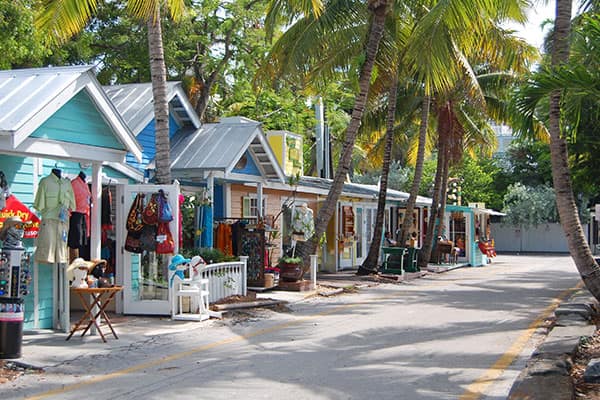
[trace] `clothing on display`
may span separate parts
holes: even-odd
[[[86,221],[87,228],[91,225],[89,220],[91,201],[92,195],[89,187],[85,180],[85,174],[80,171],[80,174],[71,181],[71,183],[75,199],[75,207],[72,211],[83,214],[87,216]]]
[[[0,173],[0,210],[6,207],[6,199],[10,196],[10,192],[8,183],[6,178],[3,172],[1,170]]]
[[[33,205],[40,213],[42,220],[36,245],[37,245],[34,257],[35,261],[42,263],[68,263],[67,243],[69,227],[69,212],[76,207],[75,197],[71,183],[68,179],[61,178],[61,170],[54,168],[52,173],[40,180],[38,188]]]
[[[218,223],[216,228],[216,232],[215,236],[216,240],[215,243],[215,247],[220,250],[226,255],[233,255],[232,231],[231,224],[227,223]]]
[[[85,246],[89,245],[90,225],[90,216],[91,192],[88,185],[85,181],[86,175],[81,171],[78,176],[71,180],[71,183],[75,199],[76,208],[72,211],[69,222],[68,247],[74,251],[70,251],[70,261],[79,256]]]
[[[313,211],[312,211],[305,202],[299,207],[294,207],[292,211],[292,219],[291,224],[293,233],[298,233],[302,234],[305,241],[310,239],[314,234],[315,230],[314,225]]]

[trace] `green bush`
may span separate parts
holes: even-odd
[[[196,255],[200,256],[208,263],[216,263],[239,260],[237,256],[230,256],[226,255],[218,249],[210,248],[194,248],[190,249],[185,249],[182,251],[182,255],[187,258],[190,258]]]

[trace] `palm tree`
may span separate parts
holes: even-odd
[[[561,224],[567,240],[568,249],[587,288],[595,298],[600,299],[600,269],[594,258],[587,242],[580,222],[572,185],[566,136],[572,131],[572,142],[578,143],[577,127],[582,116],[581,99],[585,95],[599,98],[595,86],[597,79],[597,63],[593,61],[589,64],[587,58],[596,56],[586,51],[578,56],[574,55],[573,61],[569,63],[571,48],[571,1],[557,0],[555,26],[550,40],[551,58],[551,66],[542,69],[536,73],[524,87],[519,89],[516,104],[517,110],[526,116],[520,128],[521,134],[527,134],[536,120],[537,105],[545,105],[544,100],[549,98],[548,120],[553,184],[556,196],[556,202]],[[586,46],[595,43],[587,38],[582,38]],[[597,23],[591,32],[598,32]],[[567,123],[561,125],[563,118]]]
[[[314,253],[319,240],[324,232],[335,210],[345,179],[350,167],[354,145],[361,123],[368,97],[372,72],[376,56],[385,26],[385,21],[389,7],[389,0],[370,0],[367,6],[372,18],[369,27],[368,39],[364,51],[365,59],[359,74],[359,91],[354,104],[350,122],[345,133],[345,137],[342,152],[333,182],[324,205],[319,209],[315,223],[315,234],[308,242],[302,242],[297,248],[297,254],[304,259],[304,265],[308,265],[309,255]]]
[[[357,275],[366,275],[375,271],[379,257],[380,242],[383,232],[383,227],[388,181],[389,167],[391,163],[391,154],[393,138],[397,99],[398,85],[398,73],[393,74],[392,83],[389,90],[388,101],[388,111],[386,127],[385,142],[382,171],[379,190],[375,226],[369,251],[363,263],[357,271]]]
[[[127,11],[134,17],[146,22],[148,30],[148,35],[150,62],[150,67],[154,105],[156,154],[155,158],[156,166],[156,181],[160,184],[171,184],[169,129],[169,113],[167,99],[167,86],[161,23],[161,6],[165,6],[169,12],[172,19],[177,20],[184,14],[185,0],[127,0]],[[36,22],[43,31],[47,32],[58,41],[65,41],[82,30],[97,10],[98,0],[46,0],[43,9]]]
[[[556,195],[556,201],[562,227],[566,237],[569,250],[587,288],[596,299],[600,299],[600,268],[594,259],[584,234],[578,215],[578,211],[573,192],[568,161],[567,143],[561,129],[561,102],[562,94],[560,90],[555,90],[550,94],[549,117],[550,146],[553,182]],[[556,0],[556,16],[552,42],[551,65],[556,68],[568,63],[570,48],[571,14],[572,1],[568,0]]]

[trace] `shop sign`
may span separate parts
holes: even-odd
[[[18,200],[14,195],[10,195],[6,200],[6,205],[0,212],[0,228],[1,228],[5,220],[10,217],[17,216],[24,222],[24,238],[37,238],[39,232],[40,220],[29,208]]]

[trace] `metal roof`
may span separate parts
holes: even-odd
[[[130,128],[136,136],[154,119],[153,96],[151,83],[141,83],[137,84],[128,84],[105,86],[103,87],[106,93]],[[170,113],[178,122],[182,127],[189,126],[200,127],[201,123],[196,113],[188,99],[181,85],[181,82],[167,82],[167,99]]]
[[[348,196],[357,195],[366,198],[376,199],[379,192],[379,187],[376,185],[370,185],[346,182],[344,184],[342,194]],[[329,191],[334,180],[330,179],[307,176],[302,176],[299,181],[298,186],[301,187],[303,186],[321,189],[324,191]],[[386,197],[387,201],[395,201],[406,202],[410,194],[392,189],[388,189]],[[431,199],[418,195],[416,204],[424,206],[431,205]]]
[[[28,138],[34,131],[80,91],[85,90],[113,131],[118,140],[123,144],[126,151],[130,151],[137,158],[141,159],[141,148],[119,114],[102,89],[95,76],[93,65],[80,66],[54,67],[0,71],[0,149],[18,154],[37,155],[48,155],[50,145],[54,146],[54,151],[62,158],[77,158],[120,162],[120,155],[114,153],[108,158],[102,151],[87,155],[89,146],[72,146],[68,149],[61,146],[60,142]]]
[[[220,123],[206,124],[191,134],[184,132],[174,136],[171,140],[171,169],[174,176],[188,178],[203,178],[203,172],[219,171],[224,173],[223,178],[233,178],[231,174],[236,164],[247,150],[264,178],[284,182],[284,174],[275,157],[262,131],[260,123],[243,117],[232,117],[230,118],[222,118]]]

